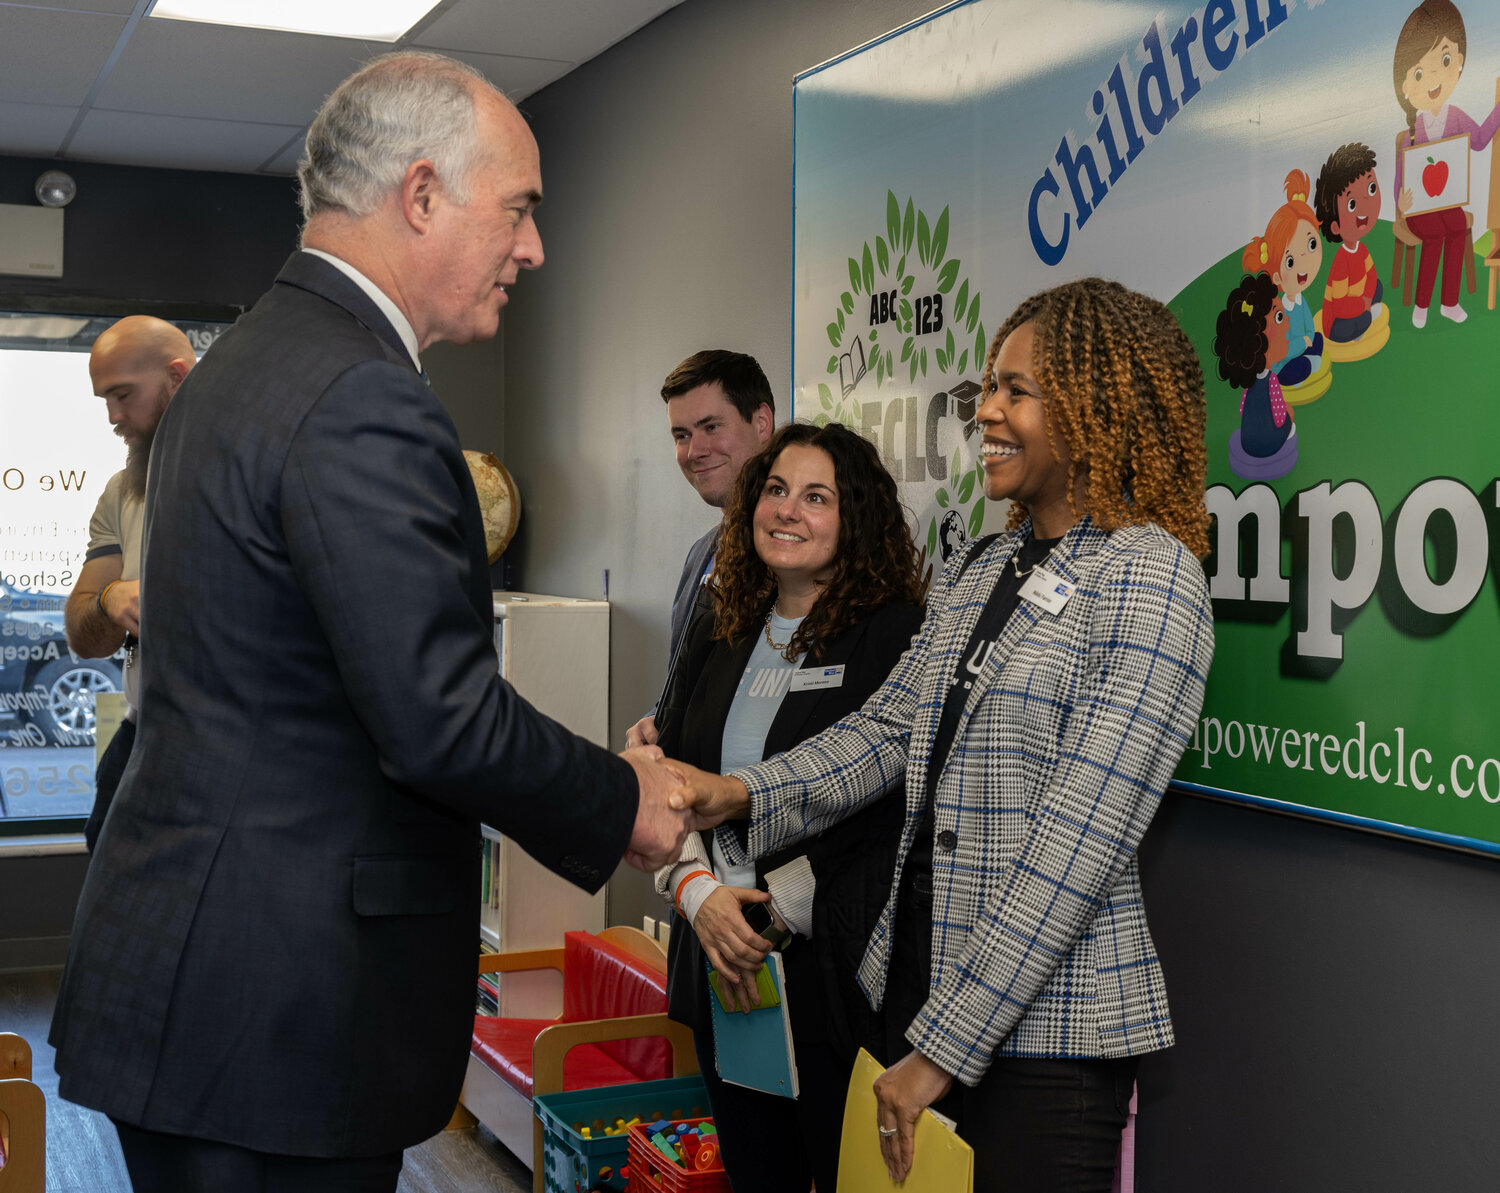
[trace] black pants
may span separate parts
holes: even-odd
[[[137,727],[133,720],[124,720],[119,726],[99,762],[96,772],[96,797],[84,829],[86,848],[92,852],[132,751]]]
[[[814,1182],[819,1192],[835,1190],[844,1108],[852,1066],[841,1064],[828,1044],[796,1040],[795,1053],[799,1090],[798,1099],[785,1098],[725,1082],[717,1076],[712,1031],[693,1032],[701,1072],[719,1135],[722,1160],[734,1193],[805,1193]],[[799,941],[796,947],[808,947],[809,942]]]
[[[115,1121],[134,1193],[394,1193],[403,1162],[401,1151],[373,1157],[327,1159],[267,1154],[228,1144],[144,1130]]]
[[[1110,1193],[1121,1135],[1127,1121],[1138,1058],[999,1058],[974,1089],[958,1083],[932,1108],[957,1121],[959,1135],[974,1148],[976,1193]],[[931,923],[931,874],[917,866],[917,873],[903,873],[886,994],[886,1056],[878,1058],[888,1067],[913,1049],[903,1035],[929,994]]]

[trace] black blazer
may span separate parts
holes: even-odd
[[[145,1128],[293,1155],[352,1156],[402,1149],[443,1128],[460,1090],[472,1031],[481,818],[511,836],[543,863],[590,891],[604,884],[627,846],[638,798],[630,766],[539,714],[499,677],[492,635],[492,603],[480,511],[454,426],[375,305],[330,263],[298,252],[252,311],[214,345],[176,394],[155,437],[147,505],[143,623],[165,627],[143,669],[142,715],[135,749],[87,872],[52,1030],[63,1096]]]
[[[830,1040],[851,1056],[850,1043],[864,1043],[869,1009],[853,978],[888,893],[904,811],[901,799],[885,799],[820,837],[756,862],[758,876],[806,853],[818,882],[814,911],[814,947],[800,940],[784,952],[794,1035],[800,1039]],[[764,757],[788,750],[861,707],[894,667],[922,622],[920,608],[893,603],[869,616],[832,641],[813,663],[846,666],[841,687],[787,693],[767,734]],[[667,755],[715,772],[721,771],[722,730],[756,638],[733,645],[712,639],[712,613],[693,621],[658,716],[659,743]],[[693,929],[680,920],[669,947],[669,1012],[674,1019],[701,1030],[709,1030],[705,955]]]

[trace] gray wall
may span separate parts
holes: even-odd
[[[1140,853],[1148,913],[1165,970],[1178,1043],[1141,1065],[1138,1167],[1141,1193],[1263,1193],[1267,1191],[1493,1191],[1500,1171],[1500,1139],[1492,1094],[1500,1059],[1494,1004],[1500,976],[1495,924],[1500,923],[1500,861],[1170,793]]]
[[[523,276],[506,315],[506,462],[522,493],[523,515],[512,557],[517,587],[574,596],[598,596],[608,568],[612,603],[611,741],[621,748],[625,729],[654,702],[666,671],[668,609],[685,550],[717,517],[694,494],[675,467],[659,385],[672,366],[700,347],[728,347],[756,355],[773,384],[780,419],[786,418],[791,367],[792,221],[792,79],[796,74],[931,10],[930,0],[839,3],[792,0],[691,0],[523,104],[539,140],[546,198],[538,216],[547,259],[541,271]],[[639,925],[642,911],[659,915],[662,907],[644,879],[624,867],[610,884],[611,921]]]
[[[84,306],[99,314],[150,312],[173,318],[183,304],[248,308],[271,283],[285,257],[295,245],[300,223],[294,180],[250,175],[119,166],[0,156],[0,204],[34,205],[33,181],[48,168],[62,168],[75,177],[79,194],[66,210],[64,272],[62,278],[0,277],[0,292],[9,301],[25,295],[44,308],[51,301],[101,300]]]
[[[673,467],[658,383],[688,351],[717,344],[759,355],[784,405],[790,375],[792,76],[923,13],[930,4],[691,0],[526,103],[538,135],[548,198],[539,216],[549,258],[541,273],[524,277],[506,321],[506,459],[524,494],[522,533],[512,553],[520,586],[575,595],[598,594],[601,569],[611,569],[613,742],[655,696],[665,665],[668,602],[686,545],[713,521]],[[1137,1177],[1143,1193],[1334,1190],[1490,1190],[1500,1169],[1500,1140],[1487,1094],[1500,1064],[1500,1039],[1489,1003],[1500,982],[1493,924],[1500,922],[1500,870],[1494,861],[1171,794],[1141,853],[1151,920],[1165,964],[1180,1043],[1143,1064]],[[622,871],[611,884],[611,920],[630,924],[661,906],[632,872]]]

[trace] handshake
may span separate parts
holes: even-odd
[[[725,820],[747,814],[749,807],[748,791],[740,780],[707,772],[690,765],[666,758],[657,746],[645,745],[625,750],[621,755],[636,772],[640,793],[635,825],[624,859],[637,868],[650,873],[677,858],[686,833],[713,827]]]

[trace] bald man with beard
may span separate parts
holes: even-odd
[[[176,326],[151,316],[132,316],[118,321],[99,336],[90,354],[90,374],[95,394],[104,399],[113,430],[127,445],[126,467],[109,479],[92,517],[85,562],[66,605],[65,620],[68,645],[79,657],[104,658],[127,646],[123,684],[130,709],[101,760],[96,775],[96,799],[84,833],[91,852],[133,746],[137,716],[141,553],[145,487],[152,440],[169,401],[196,361],[188,337]]]

